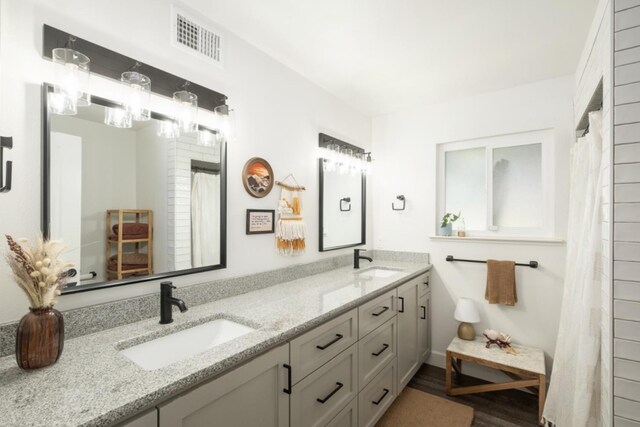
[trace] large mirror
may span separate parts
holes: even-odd
[[[174,137],[159,136],[159,129],[173,123],[168,117],[152,112],[150,121],[132,121],[131,127],[123,128],[105,124],[105,117],[118,104],[93,96],[91,106],[78,108],[76,115],[50,114],[47,101],[53,88],[44,84],[43,185],[43,235],[64,240],[68,247],[66,258],[76,263],[76,273],[62,293],[71,293],[221,268],[226,265],[226,166],[225,143],[214,130],[199,125],[198,131]]]
[[[322,252],[366,244],[366,173],[367,155],[362,148],[350,144],[324,134],[320,134],[319,145],[323,154],[319,161],[319,214],[320,218],[319,243],[319,249]]]

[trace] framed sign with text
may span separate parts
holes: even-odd
[[[246,235],[257,234],[267,234],[274,233],[275,229],[275,210],[246,209]]]

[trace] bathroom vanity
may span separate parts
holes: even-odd
[[[0,411],[10,417],[7,421],[32,420],[34,425],[80,425],[164,426],[209,425],[214,418],[219,425],[302,426],[373,426],[430,353],[430,315],[429,264],[392,261],[376,261],[360,270],[343,267],[192,307],[185,313],[174,313],[174,324],[160,325],[156,317],[69,340],[59,363],[47,369],[27,374],[18,370],[11,355],[0,359],[0,393],[13,398],[0,401]],[[171,337],[221,319],[248,329],[235,338],[159,368],[150,367],[125,356],[129,349]],[[29,408],[30,397],[34,392],[52,404],[46,419],[35,419]],[[77,401],[79,405],[53,405],[63,393],[65,401]]]

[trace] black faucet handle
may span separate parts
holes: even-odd
[[[171,283],[173,282],[167,281],[163,282],[161,282],[161,289],[163,290],[167,290],[176,289],[176,286]]]

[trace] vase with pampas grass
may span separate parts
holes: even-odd
[[[53,364],[57,361],[62,353],[64,344],[64,323],[62,314],[53,308],[57,298],[68,279],[67,271],[75,264],[62,261],[59,257],[64,248],[61,242],[52,240],[45,240],[41,235],[31,246],[26,239],[14,240],[11,236],[5,235],[10,249],[6,254],[6,259],[12,271],[14,280],[26,295],[30,303],[29,312],[21,320],[19,324],[16,339],[16,359],[19,367],[26,370],[45,367]]]

